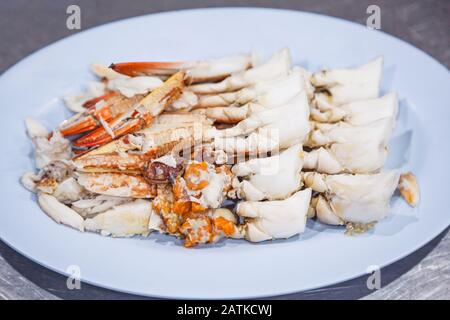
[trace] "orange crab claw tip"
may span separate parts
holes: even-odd
[[[84,120],[73,125],[63,129],[60,129],[60,133],[64,136],[68,136],[77,134],[92,130],[96,128],[97,126],[96,122],[91,118],[93,117],[88,117],[84,119]]]
[[[74,143],[74,147],[92,147],[99,146],[111,141],[115,138],[117,138],[140,129],[147,125],[151,120],[151,118],[143,117],[145,118],[139,118],[133,119],[124,124],[113,131],[114,137],[109,134],[103,127],[100,127],[88,134],[78,139]]]
[[[112,91],[106,93],[105,94],[91,99],[85,102],[82,106],[86,108],[90,108],[95,106],[99,101],[104,100],[106,101],[107,100],[112,97],[117,95],[119,93]]]
[[[98,127],[99,118],[101,118],[105,121],[110,121],[113,117],[109,106],[107,105],[98,110],[94,109],[90,110],[88,114],[81,119],[67,126],[60,129],[61,134],[64,136],[74,135],[93,130]]]
[[[170,75],[181,69],[191,68],[196,64],[193,62],[187,62],[180,61],[176,62],[135,62],[113,63],[108,67],[119,73],[124,74],[129,76],[146,75]]]

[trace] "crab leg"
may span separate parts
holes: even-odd
[[[233,127],[223,130],[218,130],[215,135],[213,143],[216,149],[222,149],[228,153],[240,155],[245,154],[252,154],[265,153],[269,151],[275,151],[279,148],[287,148],[305,140],[310,130],[309,115],[309,108],[306,93],[302,91],[283,106],[258,112],[243,120]]]
[[[76,115],[63,123],[59,129],[62,135],[66,136],[78,134],[93,130],[101,126],[101,121],[109,122],[119,115],[125,112],[142,99],[142,95],[135,96],[131,98],[127,98],[118,94],[115,92],[110,92],[102,96],[91,99],[84,104],[88,109],[84,112]]]
[[[373,99],[378,97],[383,65],[383,57],[379,57],[366,64],[352,69],[340,69],[324,70],[313,74],[310,80],[312,84],[316,87],[316,92],[313,104],[322,110],[326,110],[336,106],[360,100]]]
[[[203,108],[218,107],[234,105],[243,105],[249,102],[256,102],[266,107],[276,107],[286,102],[302,91],[306,90],[305,81],[303,70],[296,68],[288,75],[278,78],[275,80],[261,81],[249,87],[244,88],[237,91],[213,94],[205,95],[199,95],[197,108]]]
[[[192,85],[190,88],[194,93],[203,94],[226,92],[238,90],[255,84],[259,82],[279,78],[287,75],[291,67],[291,59],[289,50],[286,48],[275,53],[267,62],[244,71],[239,72],[231,75],[220,82],[214,83],[208,83]]]
[[[178,72],[170,78],[160,87],[156,89],[142,99],[139,103],[129,110],[113,119],[110,123],[106,124],[102,122],[103,126],[96,129],[90,133],[76,140],[73,146],[80,147],[96,147],[128,133],[134,132],[149,126],[154,118],[158,115],[173,101],[180,95],[184,85],[184,72]]]
[[[199,122],[181,122],[184,121],[201,120],[201,117],[175,114],[164,114],[157,118],[154,124],[148,128],[134,133],[128,134],[120,138],[88,152],[74,159],[74,163],[78,171],[94,173],[105,172],[119,172],[131,174],[143,174],[149,160],[157,158],[171,151],[175,146],[192,141],[203,141],[210,140],[210,136],[209,131],[214,129],[210,124]]]
[[[392,119],[393,125],[395,122],[395,118],[397,113],[398,105],[397,95],[394,93],[389,93],[380,98],[357,101],[323,111],[316,108],[311,108],[311,118],[313,121],[331,123],[341,121],[354,125],[365,125],[377,120],[388,117]]]
[[[187,79],[192,83],[208,81],[215,81],[220,80],[236,72],[245,70],[252,65],[252,60],[250,55],[237,55],[233,56],[203,61],[189,61],[167,62],[135,62],[115,63],[111,64],[110,68],[119,73],[130,76],[153,75],[164,76],[171,75],[180,70],[186,71]]]

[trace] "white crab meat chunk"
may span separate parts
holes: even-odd
[[[381,168],[385,164],[387,153],[387,145],[392,129],[392,123],[390,118],[384,118],[365,126],[353,126],[343,123],[332,125],[321,125],[320,128],[312,131],[306,143],[307,146],[312,147],[325,146],[305,153],[304,160],[304,168],[330,174],[341,173],[367,173],[375,171]]]
[[[355,126],[342,122],[334,124],[320,123],[316,123],[314,128],[310,133],[306,143],[307,147],[317,147],[329,145],[334,143],[356,141],[366,141],[375,136],[379,140],[386,143],[389,139],[392,132],[392,118],[382,118],[367,125]]]
[[[218,130],[215,135],[214,142],[216,149],[222,149],[228,153],[249,154],[263,153],[279,149],[283,149],[304,141],[310,130],[309,115],[309,107],[306,94],[303,90],[285,105],[272,109],[268,109],[252,115],[231,128],[223,130]]]
[[[399,183],[400,174],[396,169],[373,174],[364,174],[354,175],[348,174],[328,175],[310,172],[304,174],[304,182],[306,186],[319,193],[314,209],[319,220],[325,223],[335,225],[340,225],[348,222],[362,224],[367,224],[380,221],[388,215],[389,211],[389,202]]]
[[[288,238],[304,231],[306,222],[308,209],[311,197],[311,190],[310,188],[297,192],[287,199],[283,200],[256,202],[250,201],[239,203],[237,209],[237,214],[242,217],[246,217],[246,227],[245,238],[252,242],[257,242],[274,239],[284,238]]]
[[[305,79],[302,69],[294,68],[288,75],[278,79],[260,82],[250,87],[247,87],[235,92],[228,92],[210,95],[199,95],[198,107],[208,108],[213,107],[220,107],[232,105],[243,105],[252,101],[266,107],[275,107],[287,102],[288,101],[301,91],[305,90]]]
[[[342,121],[352,125],[365,125],[383,118],[391,118],[394,128],[398,107],[397,93],[389,93],[382,97],[374,99],[364,100],[352,102],[344,105],[323,111],[315,108],[311,108],[311,116],[312,120],[320,122],[327,122],[331,123],[335,122]]]
[[[112,91],[116,91],[120,92],[124,96],[130,98],[136,95],[141,94],[146,94],[151,91],[163,84],[163,82],[160,78],[151,76],[137,76],[135,77],[119,77],[115,79],[111,80],[107,83],[107,88]]]
[[[80,198],[84,191],[84,189],[73,177],[69,177],[60,183],[59,182],[53,194],[59,201],[66,202],[70,202],[78,200]]]
[[[100,195],[84,199],[80,199],[76,201],[71,203],[71,208],[77,212],[84,217],[96,214],[110,209],[121,204],[132,201],[132,199],[128,198],[110,196]]]
[[[252,55],[248,54],[239,54],[220,58],[212,59],[201,61],[196,62],[194,67],[186,71],[187,77],[191,79],[196,82],[202,82],[206,80],[210,80],[219,79],[234,73],[240,72],[249,68],[253,63],[252,59]]]
[[[302,91],[304,91],[309,95],[311,91],[309,82],[305,77],[306,70],[298,68],[294,68],[292,72],[285,78],[259,83],[252,88],[245,88],[238,92],[246,93],[242,96],[238,96],[235,101],[232,97],[230,101],[225,101],[233,104],[225,106],[216,106],[213,108],[206,108],[203,113],[209,118],[220,123],[236,123],[247,118],[251,115],[262,111],[266,109],[274,108],[282,106],[288,102]],[[225,97],[238,94],[237,93],[225,93],[220,95]],[[253,98],[253,100],[241,106],[235,105],[244,102]],[[250,94],[246,94],[249,92],[254,92],[258,90],[258,93]],[[246,96],[249,98],[241,98]],[[194,111],[200,111],[198,109]]]
[[[70,160],[72,156],[70,141],[62,137],[61,133],[55,130],[49,140],[49,133],[43,125],[33,118],[26,118],[25,123],[29,137],[31,138],[35,148],[34,152],[35,154],[36,168],[41,169],[52,162],[60,160]]]
[[[317,104],[322,109],[328,109],[333,106],[337,106],[351,102],[360,100],[371,99],[378,97],[383,65],[383,57],[379,57],[366,64],[356,68],[350,69],[341,69],[323,70],[312,75],[311,80],[312,84],[318,88],[323,89],[324,92],[316,93],[315,98]]]
[[[149,231],[148,227],[150,216],[152,212],[151,202],[141,199],[139,199],[132,202],[120,205],[101,213],[92,218],[84,220],[84,226],[86,230],[99,232],[103,235],[110,235],[116,237],[126,237],[136,235],[147,235]]]
[[[203,83],[190,86],[189,89],[195,93],[202,94],[225,92],[238,90],[255,84],[259,82],[282,77],[287,75],[291,67],[291,59],[289,49],[284,48],[273,55],[268,61],[253,68],[243,71],[234,74],[217,83]]]
[[[71,111],[76,113],[80,113],[86,111],[86,108],[83,107],[83,104],[89,100],[101,96],[105,94],[105,84],[102,82],[96,81],[92,81],[87,84],[86,90],[82,93],[64,96],[63,100],[67,108]]]
[[[27,172],[23,174],[20,180],[21,184],[28,190],[32,192],[36,192],[36,184],[40,181],[42,177],[38,174],[36,174],[32,172]]]
[[[167,111],[179,111],[177,110],[187,111],[191,110],[194,107],[198,105],[199,101],[198,96],[194,93],[193,92],[186,89],[185,89],[177,100],[174,101],[167,109]]]
[[[155,196],[155,189],[142,176],[117,173],[79,173],[78,179],[78,183],[90,192],[111,196],[137,198],[151,198]]]
[[[43,211],[54,220],[59,223],[69,226],[80,231],[84,231],[84,221],[82,217],[78,213],[62,203],[57,200],[54,196],[44,193],[39,193],[38,198],[38,202]]]
[[[283,151],[277,155],[265,158],[257,158],[244,162],[236,164],[232,169],[233,174],[238,177],[246,177],[238,186],[240,196],[245,200],[258,201],[265,199],[274,200],[286,199],[293,193],[300,189],[302,184],[300,176],[303,164],[302,155],[302,146],[299,143]]]

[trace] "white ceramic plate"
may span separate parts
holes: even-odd
[[[57,272],[65,273],[70,265],[80,266],[82,279],[89,283],[126,292],[159,297],[196,298],[224,298],[257,297],[285,294],[332,284],[362,275],[370,265],[385,266],[411,253],[439,234],[450,222],[447,203],[450,172],[449,118],[450,78],[448,70],[426,54],[404,42],[378,31],[372,31],[362,26],[337,19],[313,14],[269,9],[210,9],[173,12],[139,17],[112,23],[76,34],[36,52],[4,73],[0,79],[0,94],[2,98],[0,179],[0,235],[2,240],[29,258]],[[55,223],[40,210],[33,195],[19,185],[18,179],[24,171],[32,170],[31,145],[26,136],[23,121],[26,116],[35,116],[52,128],[68,115],[59,98],[70,91],[78,90],[83,83],[92,78],[88,68],[90,63],[135,60],[173,60],[215,57],[254,49],[269,54],[284,46],[290,46],[295,63],[314,70],[322,66],[344,67],[361,64],[381,54],[386,56],[382,86],[383,92],[394,90],[399,93],[401,104],[397,128],[392,141],[388,166],[409,169],[417,174],[422,191],[420,207],[414,211],[398,198],[393,199],[391,216],[377,225],[375,230],[358,237],[344,237],[342,228],[334,228],[311,222],[304,234],[288,240],[253,244],[242,241],[222,241],[216,245],[188,250],[168,236],[153,235],[149,238],[115,239],[88,233],[81,233]]]

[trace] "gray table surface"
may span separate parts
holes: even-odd
[[[34,51],[75,32],[66,28],[66,9],[69,4],[76,4],[80,6],[82,15],[82,30],[115,20],[149,13],[199,7],[241,6],[272,7],[314,12],[334,16],[364,24],[367,18],[366,9],[371,3],[381,7],[381,22],[382,30],[405,40],[429,53],[447,67],[450,67],[450,0],[338,0],[334,0],[234,1],[173,0],[157,1],[136,0],[132,1],[102,0],[98,1],[78,0],[36,0],[32,1],[18,0],[1,0],[0,6],[0,73],[21,59]],[[441,235],[411,255],[381,270],[381,290],[369,290],[366,285],[367,277],[362,277],[325,288],[285,296],[273,297],[275,299],[450,299],[450,235],[448,227]],[[83,283],[81,290],[69,290],[66,286],[66,278],[31,261],[11,249],[0,240],[0,299],[140,299],[141,297],[108,290]]]

